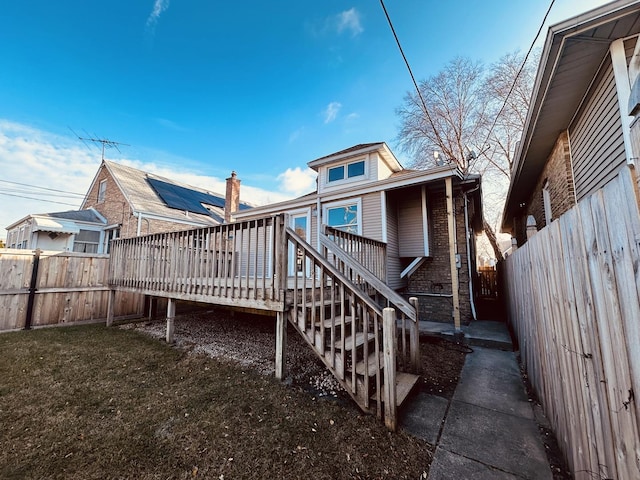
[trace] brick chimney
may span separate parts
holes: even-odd
[[[239,208],[240,184],[241,180],[237,179],[236,172],[232,171],[230,177],[226,179],[226,190],[224,214],[225,223],[230,223],[232,220],[232,213],[237,211]]]

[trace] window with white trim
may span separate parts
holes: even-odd
[[[327,182],[332,182],[364,176],[366,171],[365,167],[365,163],[364,159],[359,161],[328,168]]]
[[[87,253],[97,253],[100,240],[100,232],[91,230],[83,230],[81,229],[78,234],[75,235],[73,250],[74,252]]]
[[[325,208],[325,223],[330,226],[351,233],[360,234],[361,230],[361,219],[360,204],[359,200],[354,202],[344,202],[340,204],[333,204]]]
[[[99,186],[98,196],[97,199],[98,203],[101,203],[105,201],[107,182],[106,178],[105,180],[100,181]]]

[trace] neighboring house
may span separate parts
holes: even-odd
[[[67,251],[86,253],[104,253],[106,249],[106,239],[104,231],[107,224],[106,219],[98,212],[92,208],[81,210],[29,215],[12,224],[7,227],[7,247],[19,249]]]
[[[292,200],[241,211],[234,214],[238,221],[283,212],[289,214],[290,226],[312,246],[320,250],[319,233],[323,225],[333,226],[387,244],[386,284],[408,295],[419,297],[421,319],[451,322],[453,317],[453,296],[450,254],[455,256],[461,321],[466,323],[473,318],[473,298],[475,290],[476,254],[474,234],[480,233],[482,228],[481,181],[478,175],[464,175],[453,165],[440,166],[423,171],[404,169],[385,143],[369,143],[355,146],[309,162],[308,166],[318,173],[317,191]],[[451,180],[454,202],[453,218],[457,235],[449,237],[445,189],[447,179]]]
[[[522,365],[556,435],[573,477],[577,479],[606,478],[639,478],[640,410],[636,395],[640,390],[640,322],[640,275],[640,219],[637,169],[640,153],[640,1],[616,1],[551,26],[544,46],[522,137],[516,152],[510,188],[502,220],[502,229],[511,233],[518,247],[503,263],[505,294],[509,319],[518,340]]]
[[[119,237],[126,238],[145,234],[183,230],[221,224],[230,221],[232,211],[250,208],[249,204],[241,203],[239,199],[240,180],[236,176],[235,171],[227,180],[227,191],[225,196],[114,162],[103,160],[89,189],[81,208],[93,208],[102,214],[109,224],[106,235],[109,239]],[[225,210],[225,205],[231,207]]]
[[[604,186],[615,177],[621,168],[635,165],[640,154],[639,128],[636,116],[640,105],[640,88],[636,79],[640,64],[640,1],[613,2],[550,27],[543,51],[524,131],[516,152],[511,183],[502,220],[502,230],[511,233],[519,246],[526,242],[527,221],[539,230],[563,214],[578,202]],[[631,84],[636,95],[630,104]]]

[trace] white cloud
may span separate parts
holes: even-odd
[[[155,29],[155,25],[156,25],[161,14],[168,9],[171,0],[155,0],[152,11],[147,19],[147,23],[146,21],[147,28],[152,30]]]
[[[79,208],[101,162],[100,150],[89,150],[75,138],[57,135],[0,118],[0,228],[0,239],[6,239],[6,227],[30,214],[65,211]],[[313,185],[313,180],[294,170],[292,174],[288,171],[272,180],[274,191],[281,184],[278,192],[241,183],[241,200],[257,205],[272,203],[286,200],[298,195],[299,190]],[[137,159],[110,157],[108,158],[130,166],[224,195],[226,188],[225,179],[201,174]],[[60,191],[43,190],[26,185],[43,187]]]
[[[289,168],[277,177],[280,186],[280,190],[291,194],[294,196],[298,196],[315,191],[315,186],[316,172],[309,168],[303,169],[299,167],[294,168]]]
[[[304,127],[302,127],[292,132],[289,136],[288,143],[290,144],[295,142],[300,138],[304,131]]]
[[[335,18],[336,22],[336,26],[338,33],[342,33],[346,31],[351,32],[352,38],[358,35],[364,31],[360,21],[360,15],[358,11],[354,8],[341,12]]]
[[[329,103],[323,112],[324,118],[324,123],[327,124],[332,122],[336,119],[339,112],[343,104],[334,101],[334,102]]]

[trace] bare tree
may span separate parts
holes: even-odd
[[[465,173],[482,173],[485,193],[485,208],[484,229],[497,259],[502,259],[495,232],[502,210],[509,182],[515,149],[523,129],[529,105],[535,72],[535,60],[530,60],[523,66],[524,56],[517,52],[507,54],[487,68],[482,64],[463,57],[458,57],[449,62],[439,73],[419,83],[420,96],[416,91],[405,96],[404,104],[396,110],[401,120],[401,127],[397,139],[401,149],[413,156],[413,168],[429,168],[443,161],[454,163]]]

